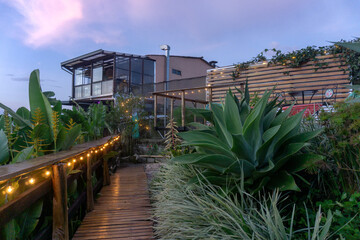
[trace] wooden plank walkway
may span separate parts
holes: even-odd
[[[151,215],[150,202],[147,184],[147,179],[143,165],[135,165],[119,169],[111,178],[111,185],[103,187],[101,191],[101,195],[96,201],[94,210],[86,215],[81,225],[78,229],[73,238],[77,240],[108,239],[154,239],[153,232],[153,223],[150,219]]]

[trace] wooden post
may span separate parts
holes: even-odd
[[[86,178],[87,196],[87,211],[89,212],[93,210],[94,208],[94,199],[93,195],[92,178],[92,171],[91,156],[87,156],[87,165],[86,172],[87,170]]]
[[[157,95],[154,95],[154,128],[158,127],[157,126]]]
[[[103,156],[103,185],[105,185],[103,186],[110,185],[111,182],[110,181],[109,167],[108,163],[108,159],[105,159]],[[106,155],[106,149],[104,149],[104,153],[102,154]]]
[[[181,96],[181,107],[182,123],[182,127],[185,127],[185,91],[182,91]]]
[[[173,112],[174,104],[174,100],[172,97],[170,101],[171,101],[170,104],[171,102],[170,109],[170,120],[174,119],[173,118]]]
[[[206,125],[206,119],[204,117],[204,125]],[[204,109],[206,109],[206,104],[204,104]]]
[[[212,87],[209,87],[209,109],[211,110],[212,96]]]
[[[52,239],[67,240],[69,239],[68,216],[67,199],[67,179],[65,167],[65,163],[60,163],[52,166],[53,172],[52,178],[53,198],[53,224]]]
[[[196,110],[197,106],[197,103],[195,101],[194,103],[194,107]],[[196,122],[196,114],[194,114],[194,122]]]

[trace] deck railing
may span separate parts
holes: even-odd
[[[11,220],[22,213],[38,200],[48,196],[52,197],[52,227],[49,226],[38,233],[35,239],[47,239],[52,237],[52,239],[69,239],[69,219],[74,216],[82,204],[86,203],[86,208],[87,212],[91,211],[94,206],[94,194],[100,191],[102,186],[110,184],[109,165],[106,153],[119,148],[119,136],[103,138],[99,140],[74,146],[71,150],[47,155],[25,161],[21,163],[0,166],[0,192],[5,198],[5,203],[0,206],[0,227],[2,227]],[[82,177],[85,181],[86,191],[80,193],[68,209],[68,203],[67,188],[77,179]],[[95,172],[98,179],[96,183],[93,187],[93,173]]]

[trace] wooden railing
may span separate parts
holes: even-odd
[[[0,207],[0,228],[27,209],[38,200],[43,198],[47,195],[52,196],[52,227],[45,228],[37,234],[36,239],[69,239],[69,220],[86,200],[86,211],[91,211],[94,206],[94,194],[100,191],[102,186],[110,184],[109,165],[107,158],[104,157],[108,151],[119,149],[119,136],[114,137],[108,137],[95,141],[74,146],[71,150],[47,155],[19,163],[0,166],[0,187],[2,186],[1,193],[7,196],[7,202]],[[68,204],[67,187],[81,177],[86,180],[86,191],[80,193],[78,197],[68,209]],[[98,180],[93,188],[92,177],[94,172],[98,173]]]

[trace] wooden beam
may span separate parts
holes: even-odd
[[[46,194],[50,192],[51,186],[51,181],[48,179],[38,184],[32,188],[22,193],[17,196],[12,200],[5,204],[1,206],[0,207],[0,227],[7,223],[8,222],[12,219],[20,214],[39,199],[46,195]]]
[[[181,100],[182,98],[180,97],[169,95],[164,94],[160,93],[153,93],[154,95],[163,97],[172,99]],[[185,98],[185,101],[191,102],[195,102],[203,104],[207,104],[207,101],[202,100],[194,99]]]
[[[197,103],[195,101],[194,106],[195,110],[197,107]],[[194,114],[194,122],[196,122],[196,114]]]
[[[50,166],[65,159],[71,158],[75,155],[83,154],[91,148],[93,147],[97,147],[106,143],[112,136],[108,136],[96,141],[89,142],[82,144],[76,145],[70,150],[46,155],[19,163],[0,166],[0,182],[14,177],[17,177],[23,174],[34,171],[47,166]]]
[[[181,109],[182,123],[182,127],[185,127],[185,91],[182,91],[181,96]]]
[[[109,167],[108,163],[108,159],[107,159],[103,157],[103,184],[104,186],[109,185],[111,184],[110,180]],[[106,148],[104,151],[104,155],[106,155]]]
[[[170,99],[171,103],[170,101],[170,120],[173,120],[173,115],[174,103],[174,99]]]
[[[92,172],[91,156],[87,156],[87,163],[86,176],[86,180],[87,198],[87,211],[89,212],[93,210],[94,208],[94,199],[93,195],[92,178]]]
[[[66,180],[67,182],[65,167],[65,163],[59,163],[53,166],[52,184],[53,190],[53,224],[52,239],[67,240],[69,239],[68,217],[67,200],[67,185]]]

